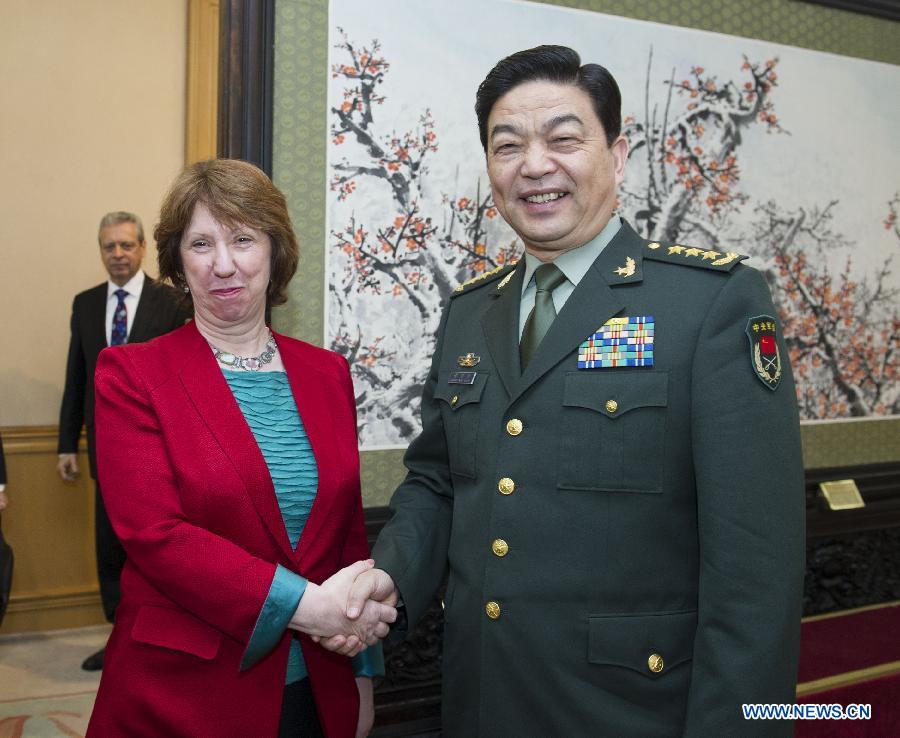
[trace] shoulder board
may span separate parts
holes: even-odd
[[[649,259],[726,272],[731,271],[737,263],[749,257],[733,252],[721,252],[706,249],[675,244],[667,245],[656,242],[648,242],[645,246],[643,255],[645,259]]]
[[[478,275],[462,283],[455,288],[451,294],[451,298],[457,296],[463,293],[490,283],[504,276],[510,277],[518,261],[516,260],[500,266],[484,273]]]

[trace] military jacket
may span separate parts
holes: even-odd
[[[446,736],[688,736],[792,735],[789,722],[745,722],[742,703],[794,702],[804,558],[804,489],[796,396],[781,330],[764,278],[737,255],[644,241],[625,223],[563,306],[524,374],[518,359],[518,321],[524,262],[463,287],[446,306],[422,400],[422,431],[405,454],[408,475],[391,500],[393,515],[374,548],[375,563],[392,575],[414,624],[447,575],[443,661],[443,729]]]

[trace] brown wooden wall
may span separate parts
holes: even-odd
[[[71,483],[63,482],[57,474],[57,429],[53,426],[5,428],[2,435],[7,471],[7,494],[11,503],[2,516],[2,526],[5,538],[14,550],[15,560],[11,601],[0,634],[81,626],[104,622],[97,582],[93,539],[94,487],[87,471],[88,463],[83,441],[79,462],[82,472],[78,480]]]

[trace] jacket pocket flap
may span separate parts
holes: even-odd
[[[131,632],[132,638],[139,642],[185,652],[206,660],[214,659],[218,651],[222,636],[221,632],[195,617],[183,611],[162,607],[146,605],[139,610]]]
[[[691,659],[697,622],[697,611],[678,611],[629,615],[589,616],[589,632],[588,659],[591,663],[614,665],[631,669],[651,678],[658,678],[675,666]]]
[[[645,407],[666,407],[667,401],[668,373],[656,371],[643,373],[638,369],[603,374],[603,370],[593,372],[583,371],[566,373],[563,406],[580,407],[599,412],[612,418],[617,418],[634,409]]]
[[[456,383],[451,383],[450,378],[464,372],[439,372],[438,381],[433,397],[446,403],[454,411],[468,404],[480,402],[488,376],[487,372],[469,373],[475,375],[472,384]]]

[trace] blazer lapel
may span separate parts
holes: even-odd
[[[84,331],[84,345],[93,348],[92,356],[96,357],[102,349],[107,347],[106,330],[106,305],[108,286],[105,282],[92,290],[89,301],[86,306],[85,319],[82,324]]]
[[[149,334],[155,311],[157,296],[156,283],[150,277],[145,275],[145,281],[137,307],[129,336],[129,342],[143,342]]]
[[[639,283],[642,279],[642,254],[643,240],[624,222],[621,229],[598,257],[570,296],[535,353],[522,378],[517,397],[523,393],[571,352],[600,326],[623,309],[625,305],[624,295],[615,290],[620,285]]]
[[[293,554],[267,465],[256,441],[214,357],[203,338],[194,327],[188,334],[190,343],[186,348],[190,356],[179,376],[191,401],[242,481],[259,515],[275,541],[289,558]]]
[[[323,375],[309,367],[300,354],[284,340],[280,345],[281,356],[296,405],[316,461],[318,477],[318,485],[315,499],[295,552],[295,558],[302,557],[313,541],[334,540],[333,536],[322,536],[323,529],[333,517],[329,514],[331,507],[339,497],[336,493],[340,483],[337,474],[339,459],[335,457],[337,442],[330,403],[344,401],[334,396],[334,386],[324,380]],[[275,333],[276,341],[282,337]]]
[[[515,395],[521,381],[518,333],[520,303],[525,267],[525,260],[521,259],[508,283],[502,289],[492,286],[486,288],[492,291],[491,297],[494,301],[481,318],[482,328],[494,366],[509,396]]]

